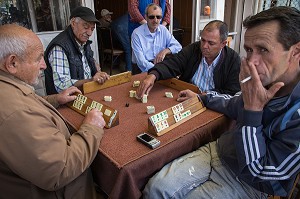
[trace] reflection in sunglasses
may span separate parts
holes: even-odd
[[[159,15],[158,16],[152,15],[148,16],[148,18],[152,20],[156,17],[157,19],[161,19],[163,17]]]

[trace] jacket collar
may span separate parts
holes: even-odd
[[[69,25],[66,30],[68,35],[69,35],[69,37],[71,40],[73,44],[78,51],[79,52],[80,52],[79,45],[80,44],[76,41],[74,32],[73,31],[71,25]],[[83,45],[84,47],[85,49],[86,47],[86,46],[91,44],[92,42],[93,41],[89,40]]]
[[[4,71],[0,70],[0,81],[2,81],[12,85],[18,88],[26,95],[32,94],[35,93],[35,89],[30,85],[21,80],[10,74]]]

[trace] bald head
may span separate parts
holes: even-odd
[[[26,49],[32,44],[37,42],[41,43],[38,37],[30,30],[21,26],[20,26],[13,24],[8,24],[0,26],[0,62],[4,62],[2,61],[8,56],[12,54],[15,54],[21,58],[25,58],[24,57],[26,53]]]
[[[20,26],[11,24],[0,26],[0,69],[16,77],[21,80],[30,85],[35,85],[38,83],[38,79],[41,73],[46,67],[43,57],[44,52],[42,43],[37,36],[30,30]]]
[[[0,27],[0,35],[12,35],[10,34],[19,35],[29,35],[27,34],[35,35],[32,31],[28,29],[18,25],[14,24],[6,24],[1,26]]]

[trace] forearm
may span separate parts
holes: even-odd
[[[77,88],[82,88],[83,84],[89,82],[93,80],[91,79],[81,79],[83,80],[79,80],[75,82],[74,86],[79,87]]]
[[[71,79],[69,62],[65,53],[61,47],[59,46],[55,46],[52,50],[49,55],[49,62],[52,68],[53,74],[53,78],[54,86],[57,92],[60,92],[74,85],[77,80]]]
[[[3,159],[11,170],[18,175],[37,186],[43,189],[51,191],[60,189],[71,182],[85,171],[89,167],[95,156],[99,148],[100,141],[103,135],[103,129],[95,126],[85,124],[76,132],[71,136],[68,129],[60,115],[56,114],[52,111],[39,105],[32,107],[29,113],[27,107],[16,112],[2,125],[3,129],[6,126],[15,126],[6,130],[3,135],[11,136],[20,141],[17,147],[9,148],[9,142],[0,141],[3,150],[8,149],[10,150],[4,153]],[[19,124],[16,127],[16,122]],[[26,132],[25,134],[19,132]]]
[[[131,20],[131,21],[140,23],[144,20],[145,20],[141,13],[140,14],[139,7],[138,9],[139,4],[138,0],[128,0],[128,12],[130,16]]]
[[[217,92],[213,91],[207,91],[203,101],[205,102],[205,106],[209,107],[208,108],[213,110],[224,114],[230,118],[231,119],[236,120],[238,117],[238,108],[243,105],[241,105],[241,96],[237,95],[238,96],[232,96],[224,94],[221,94]]]
[[[279,118],[275,119],[270,126],[263,128],[263,111],[252,111],[244,110],[240,112],[240,119],[239,124],[240,128],[237,129],[235,140],[236,150],[240,173],[247,175],[252,174],[252,182],[264,180],[283,180],[288,179],[295,171],[289,170],[296,165],[292,162],[297,159],[296,151],[299,150],[299,143],[296,141],[299,136],[295,136],[295,132],[297,132],[299,128],[297,128],[280,131],[279,126],[280,126],[280,122]],[[283,134],[285,138],[282,137]],[[281,150],[287,148],[283,151]]]
[[[53,107],[58,108],[60,104],[58,102],[56,98],[57,94],[52,94],[54,95],[48,95],[43,97],[44,99],[50,103]]]
[[[170,24],[170,18],[171,8],[170,4],[168,0],[166,0],[166,4],[165,11],[163,19],[163,22],[167,23],[165,24]]]
[[[186,55],[191,55],[185,52],[190,51],[188,50],[187,50],[186,48],[182,50],[177,54],[175,54],[169,57],[163,61],[156,64],[155,65],[153,68],[155,70],[159,73],[159,79],[157,80],[173,78],[178,76],[182,74],[184,72],[185,68],[188,64],[188,62],[190,59],[190,57]]]

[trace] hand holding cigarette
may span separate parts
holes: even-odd
[[[250,80],[251,80],[251,76],[249,76],[239,82],[241,83],[242,84],[243,84]]]

